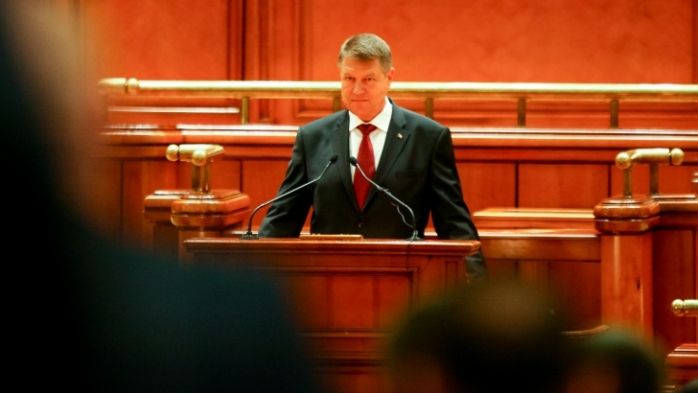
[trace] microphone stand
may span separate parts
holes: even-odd
[[[378,191],[383,193],[402,206],[406,208],[409,212],[412,218],[412,225],[408,224],[405,221],[403,216],[403,223],[404,223],[412,228],[413,232],[412,236],[405,240],[412,241],[419,241],[424,240],[418,236],[418,232],[416,228],[416,219],[412,209],[406,204],[390,193],[388,189],[380,186],[367,177],[367,176],[361,168],[357,161],[355,157],[350,157],[349,161],[354,167],[360,171],[361,175],[375,187]],[[402,216],[399,209],[398,207],[398,212]]]
[[[321,173],[317,178],[313,180],[286,192],[256,207],[251,214],[249,220],[247,229],[240,239],[245,240],[258,240],[258,235],[253,234],[251,230],[252,222],[254,216],[259,209],[268,205],[280,199],[301,189],[318,181],[322,178],[329,167],[337,161],[338,155],[334,154],[330,159],[328,163]]]

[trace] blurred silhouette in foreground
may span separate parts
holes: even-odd
[[[678,393],[698,393],[698,379],[695,379],[686,384],[680,389]]]
[[[89,113],[82,86],[88,76],[78,68],[80,57],[68,28],[43,9],[32,7],[40,2],[1,2],[0,7],[0,128],[2,132],[5,193],[5,225],[12,230],[3,253],[16,256],[7,263],[6,277],[12,278],[13,298],[7,302],[6,335],[11,342],[9,374],[24,390],[42,384],[76,390],[135,392],[141,391],[196,392],[226,391],[255,392],[312,392],[309,371],[288,319],[281,293],[270,278],[251,271],[225,271],[183,266],[115,246],[97,230],[94,193],[99,174],[91,172],[90,156],[93,149]]]
[[[648,342],[628,330],[612,328],[607,331],[586,339],[580,339],[575,349],[574,364],[571,370],[565,393],[584,393],[588,392],[603,393],[657,393],[661,392],[664,379],[664,369],[662,360],[659,353],[655,352]]]
[[[518,281],[492,279],[488,282],[453,289],[437,299],[418,308],[406,318],[396,331],[389,348],[392,377],[395,390],[400,393],[453,392],[483,393],[488,392],[558,392],[563,385],[568,364],[566,339],[559,333],[566,328],[567,319],[558,313],[561,308],[547,293]]]

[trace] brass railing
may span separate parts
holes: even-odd
[[[424,100],[426,116],[433,118],[435,100],[508,100],[517,102],[517,125],[526,126],[526,102],[531,101],[588,101],[605,102],[609,103],[610,128],[618,128],[619,102],[698,102],[698,85],[664,84],[591,84],[569,83],[479,83],[457,82],[393,82],[390,89],[390,97],[397,99]],[[99,81],[100,94],[110,95],[169,96],[186,97],[231,98],[241,100],[241,122],[246,125],[249,121],[249,105],[251,99],[329,99],[333,101],[333,111],[341,108],[340,82],[280,81],[183,81],[143,80],[120,78],[109,78]]]

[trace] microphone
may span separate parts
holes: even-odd
[[[383,193],[390,197],[391,199],[407,209],[412,217],[412,225],[408,224],[400,211],[398,206],[398,212],[401,216],[404,223],[413,229],[413,233],[412,237],[407,239],[411,241],[418,240],[423,240],[418,236],[418,232],[416,228],[416,219],[412,209],[406,204],[390,193],[388,189],[381,187],[370,179],[366,175],[358,163],[357,159],[353,156],[349,158],[350,164],[356,168],[366,180],[374,186],[378,191]]]
[[[318,177],[304,184],[286,192],[256,207],[251,214],[246,232],[239,239],[258,239],[258,236],[253,234],[251,230],[252,222],[253,218],[255,214],[259,209],[268,205],[286,196],[295,192],[320,180],[324,175],[330,166],[336,162],[338,158],[338,154],[333,154],[329,160],[326,166]]]

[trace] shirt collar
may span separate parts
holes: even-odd
[[[383,131],[387,132],[390,122],[393,107],[388,98],[386,96],[385,101],[386,102],[382,111],[373,119],[369,123],[373,124],[379,129]],[[358,125],[365,123],[361,119],[350,111],[349,112],[349,131],[351,131],[358,127]]]

